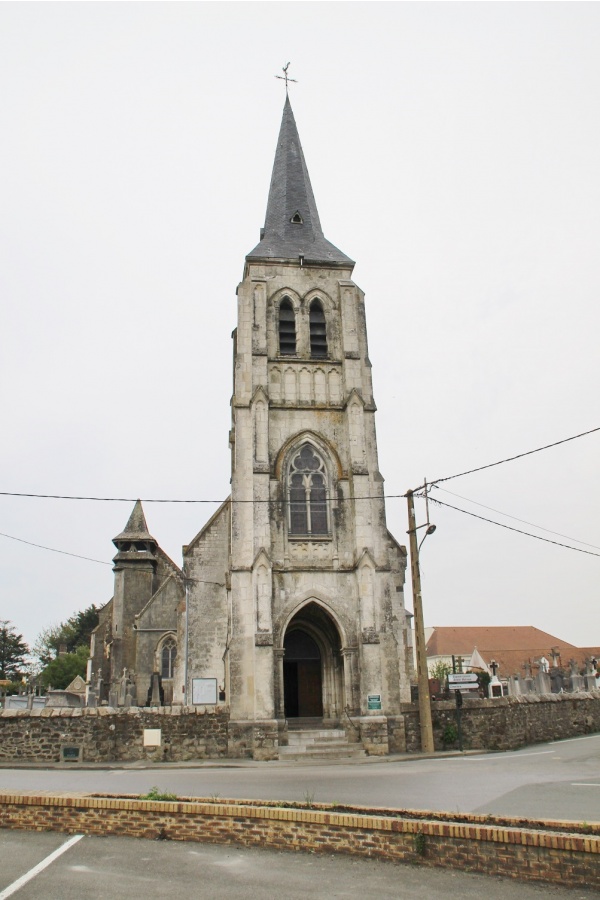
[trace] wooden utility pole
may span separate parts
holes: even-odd
[[[415,517],[413,492],[408,490],[407,494],[411,566],[415,636],[416,663],[418,682],[418,697],[421,744],[422,752],[431,753],[435,750],[434,746],[430,700],[422,602],[418,544],[417,539],[417,529]]]

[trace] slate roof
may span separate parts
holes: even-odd
[[[280,259],[297,261],[302,254],[305,264],[325,264],[333,266],[353,266],[354,262],[324,237],[310,180],[289,98],[286,96],[270,187],[264,229],[261,230],[261,241],[245,258],[251,261]]]
[[[499,626],[485,627],[468,626],[464,627],[435,627],[426,645],[426,654],[428,658],[437,657],[461,656],[468,661],[476,647],[487,664],[494,658],[499,664],[499,677],[507,677],[515,673],[523,674],[523,664],[529,660],[535,660],[544,656],[552,666],[551,648],[557,648],[560,654],[562,667],[568,668],[569,660],[573,657],[582,667],[590,648],[580,648],[531,626]]]
[[[156,543],[155,539],[149,533],[141,502],[138,498],[123,532],[113,538],[113,543],[119,541],[148,540]]]

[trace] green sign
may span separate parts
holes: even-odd
[[[379,694],[371,694],[367,696],[368,704],[368,710],[382,710],[381,695]]]

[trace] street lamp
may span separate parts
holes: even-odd
[[[407,496],[409,527],[408,531],[410,542],[411,566],[413,601],[413,608],[415,624],[415,640],[416,664],[418,683],[418,695],[421,747],[422,751],[426,753],[433,753],[435,749],[434,745],[429,688],[423,613],[422,604],[419,553],[420,548],[427,536],[436,530],[436,526],[427,522],[423,525],[417,527],[415,516],[413,491],[408,491]],[[417,531],[425,527],[426,531],[420,543],[417,543]]]

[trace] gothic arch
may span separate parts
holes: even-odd
[[[174,678],[177,652],[177,634],[173,631],[169,631],[161,636],[156,648],[155,655],[155,671],[159,672],[163,680]]]
[[[305,443],[312,443],[317,450],[324,458],[325,463],[329,470],[330,476],[335,483],[344,476],[340,459],[334,447],[326,440],[315,432],[305,430],[290,437],[280,449],[275,460],[274,470],[276,479],[281,480],[288,467],[291,455],[299,449]]]
[[[311,288],[302,298],[302,304],[308,308],[313,300],[317,299],[321,302],[326,313],[330,313],[336,310],[337,306],[335,301],[327,292],[320,288]]]
[[[296,291],[288,287],[283,287],[267,298],[267,354],[272,358],[282,356],[296,356],[299,351],[299,344],[301,337],[301,311],[302,307],[300,297]],[[288,303],[293,312],[294,330],[294,341],[295,345],[293,353],[280,353],[280,316],[281,308],[284,301]]]
[[[338,619],[330,608],[313,595],[298,604],[289,616],[279,635],[279,712],[287,718],[320,717],[331,720],[339,720],[348,703],[347,698],[348,683],[343,652],[344,642],[343,632]]]
[[[344,624],[335,610],[331,599],[326,597],[325,593],[321,590],[313,591],[304,592],[301,598],[296,598],[288,603],[278,618],[276,627],[275,646],[282,649],[285,635],[292,621],[305,609],[311,604],[319,606],[332,621],[338,632],[342,648],[348,645],[348,627]]]

